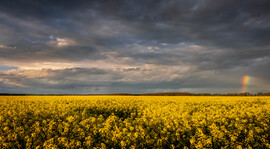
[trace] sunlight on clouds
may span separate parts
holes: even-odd
[[[59,47],[63,47],[76,44],[76,42],[70,39],[64,38],[57,38],[57,43],[58,41],[57,46]]]
[[[28,87],[24,85],[19,83],[19,82],[14,81],[7,79],[6,79],[2,78],[4,79],[0,78],[0,82],[4,82],[2,83],[12,86],[16,86],[25,88]]]
[[[20,69],[25,70],[34,70],[51,69],[53,70],[62,69],[76,67],[82,66],[80,64],[76,63],[70,63],[66,62],[68,63],[62,62],[37,62],[35,63],[28,64],[30,63],[28,63],[24,65],[19,66]]]
[[[5,45],[0,44],[0,49],[16,49],[16,47],[5,46]]]
[[[4,59],[2,61],[0,58],[0,62],[2,65],[9,66],[15,66],[20,70],[34,70],[51,69],[53,70],[58,69],[62,69],[76,67],[80,67],[82,64],[70,62],[55,62],[51,61],[43,62],[31,62],[25,61],[27,62],[21,61],[8,61]]]
[[[74,45],[78,44],[77,43],[77,42],[71,39],[67,38],[61,38],[55,37],[52,35],[49,36],[50,41],[48,43],[49,45],[59,47],[64,47]]]

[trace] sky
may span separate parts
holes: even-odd
[[[58,94],[97,94],[122,93],[178,92],[207,93],[270,92],[270,0],[264,0],[138,0],[36,0],[14,0],[0,2],[0,93]]]

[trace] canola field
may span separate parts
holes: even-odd
[[[0,148],[74,148],[270,148],[270,97],[248,97],[194,96],[85,96],[0,96]]]

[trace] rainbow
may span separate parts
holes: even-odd
[[[243,93],[247,92],[247,85],[248,85],[250,81],[250,77],[246,75],[244,76],[243,76],[242,80],[242,84],[241,93]]]

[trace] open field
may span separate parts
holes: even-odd
[[[170,97],[160,96],[0,96],[0,148],[91,148],[95,147],[100,148],[223,148],[270,148],[270,97],[241,97],[199,96],[174,96]]]

